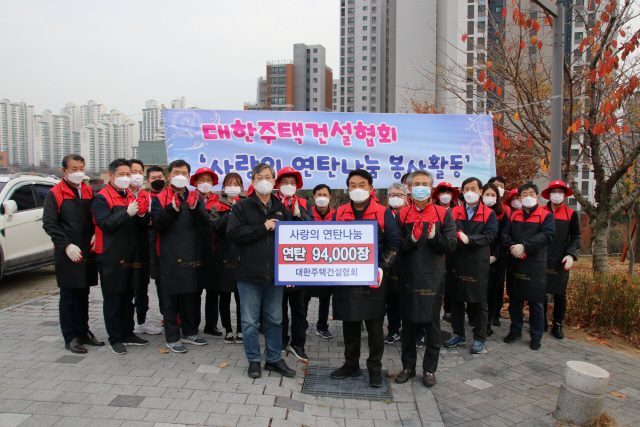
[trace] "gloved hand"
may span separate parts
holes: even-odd
[[[383,272],[382,268],[378,268],[377,285],[370,285],[370,288],[378,288],[381,286],[381,282],[383,277]]]
[[[417,243],[421,236],[423,231],[423,223],[419,221],[419,222],[414,223],[412,231],[411,238],[414,243]]]
[[[299,204],[297,200],[295,200],[293,211],[293,216],[298,217],[300,217],[301,216]]]
[[[490,264],[492,264],[496,262],[497,260],[498,259],[494,256],[490,256]]]
[[[510,251],[511,249],[511,254],[516,258],[521,258],[524,253],[525,253],[524,246],[521,244],[517,244],[512,246],[511,245]]]
[[[135,215],[138,211],[139,205],[137,200],[135,200],[129,204],[127,208],[127,212],[131,217]]]
[[[145,197],[141,196],[137,199],[138,203],[138,209],[137,214],[140,216],[144,216],[149,210],[149,200]]]
[[[197,191],[194,190],[190,192],[188,197],[187,198],[187,202],[189,205],[190,209],[195,209],[195,208],[197,205],[198,199],[198,195]]]
[[[175,211],[179,212],[180,211],[181,201],[180,201],[178,193],[174,193],[174,197],[172,201],[172,205],[175,210]]]
[[[457,233],[457,238],[465,244],[467,244],[469,243],[469,239],[467,235],[460,230]]]
[[[69,244],[66,248],[65,251],[68,256],[74,263],[82,261],[82,256],[80,248],[73,244]]]
[[[564,263],[564,270],[566,271],[570,270],[572,266],[574,261],[572,256],[570,255],[568,255],[563,258],[562,263]]]
[[[435,237],[436,231],[435,223],[434,222],[430,222],[429,224],[428,233],[428,239],[432,239]]]
[[[95,234],[94,234],[91,239],[90,243],[91,247],[91,252],[94,253],[96,252],[96,246],[95,248],[96,242],[96,238]]]

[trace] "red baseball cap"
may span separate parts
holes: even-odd
[[[296,177],[296,185],[297,189],[301,189],[303,185],[302,174],[291,167],[286,167],[281,169],[280,169],[277,174],[275,186],[273,187],[278,188],[279,188],[279,181],[282,176],[287,175],[292,175]]]
[[[445,189],[451,192],[452,194],[452,199],[456,199],[459,195],[459,193],[460,193],[458,189],[453,187],[451,183],[447,182],[442,182],[437,185],[433,191],[435,197],[440,190],[444,190]]]
[[[212,175],[213,179],[213,184],[214,186],[218,184],[219,180],[217,174],[211,170],[212,169],[206,167],[202,167],[197,170],[190,178],[190,184],[192,187],[196,187],[196,183],[195,183],[197,176],[203,174],[207,173]]]
[[[541,192],[542,197],[548,200],[550,199],[550,191],[553,189],[557,188],[561,188],[565,190],[565,196],[568,197],[572,195],[573,195],[573,193],[571,189],[562,181],[556,180],[557,181],[552,181],[546,189]]]
[[[510,205],[510,202],[513,198],[518,196],[518,191],[517,189],[514,189],[510,190],[507,198],[503,200],[503,204],[508,205]]]

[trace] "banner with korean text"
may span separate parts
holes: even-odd
[[[458,187],[465,178],[474,176],[485,182],[495,174],[495,160],[492,117],[487,115],[390,114],[299,112],[290,111],[248,111],[174,110],[163,110],[163,115],[168,162],[181,158],[189,163],[193,172],[200,167],[209,167],[220,176],[220,184],[213,189],[219,189],[225,175],[231,172],[240,173],[248,189],[251,168],[261,162],[270,163],[277,171],[283,167],[292,167],[302,173],[305,189],[311,189],[322,182],[333,188],[345,188],[345,178],[352,169],[365,168],[373,175],[375,188],[387,187],[393,182],[398,182],[403,174],[421,169],[432,172],[436,182],[447,181]]]
[[[327,286],[350,285],[377,285],[378,268],[377,243],[378,222],[354,222],[350,221],[320,222],[276,222],[276,242],[275,285],[314,285]]]

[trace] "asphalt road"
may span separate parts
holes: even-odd
[[[0,309],[3,309],[47,294],[58,289],[56,282],[54,267],[50,266],[35,270],[19,273],[13,275],[5,276],[0,280]]]

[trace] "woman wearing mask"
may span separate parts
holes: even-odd
[[[223,334],[217,329],[218,315],[218,295],[213,282],[218,272],[214,268],[213,258],[214,240],[214,234],[209,224],[207,227],[203,227],[200,233],[202,241],[203,278],[204,288],[207,290],[205,304],[205,326],[203,332],[215,336],[220,336]],[[196,187],[198,194],[202,197],[208,216],[211,211],[214,204],[218,200],[218,195],[212,192],[212,187],[218,184],[218,177],[210,168],[205,167],[197,169],[190,179],[190,186]]]
[[[231,208],[238,200],[245,198],[242,177],[236,173],[228,173],[223,180],[221,197],[217,197],[211,209],[210,218],[215,238],[215,250],[213,254],[213,263],[216,273],[214,277],[214,285],[219,294],[219,309],[221,322],[225,330],[224,342],[230,344],[243,344],[240,300],[237,288],[235,254],[234,248],[225,237]],[[232,292],[234,296],[236,307],[236,333],[233,332],[230,307]]]
[[[487,336],[493,336],[492,326],[500,326],[500,313],[502,309],[507,258],[502,242],[501,236],[510,214],[510,208],[502,204],[499,188],[492,183],[482,186],[482,200],[483,204],[491,209],[495,212],[498,222],[498,235],[491,247],[488,293],[488,311]]]
[[[504,205],[509,207],[511,212],[517,211],[518,210],[522,208],[522,202],[519,197],[518,194],[518,189],[514,189],[509,192],[509,193],[508,197],[504,201]]]

